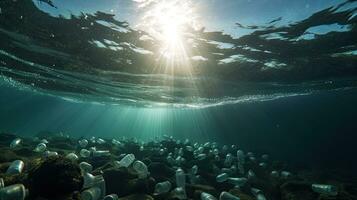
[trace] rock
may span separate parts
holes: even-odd
[[[81,190],[83,185],[83,178],[81,174],[79,166],[67,159],[60,157],[54,157],[48,159],[43,162],[37,167],[30,172],[29,177],[29,190],[31,191],[30,195],[33,197],[42,197],[50,199],[54,199],[62,197],[64,198],[73,194],[73,192]]]
[[[15,160],[23,160],[23,158],[22,157],[17,155],[12,151],[4,149],[0,150],[0,163],[9,162],[11,162]]]
[[[34,155],[34,151],[32,149],[25,147],[21,147],[23,148],[15,149],[14,151],[17,155],[26,157],[30,157]]]
[[[148,171],[149,171],[151,176],[155,178],[157,181],[162,182],[160,181],[165,181],[169,178],[173,177],[175,175],[175,171],[171,168],[165,164],[160,162],[153,162],[148,165]]]
[[[313,200],[317,199],[319,195],[317,193],[313,192],[311,188],[311,184],[305,182],[289,181],[291,182],[287,182],[282,185],[281,186],[281,199],[284,200]]]

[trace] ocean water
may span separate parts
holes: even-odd
[[[295,178],[278,184],[277,188],[284,188],[284,183],[293,183],[304,180],[303,184],[319,183],[337,185],[340,193],[335,199],[357,199],[356,123],[357,109],[357,0],[288,1],[274,0],[261,1],[247,0],[198,1],[184,0],[53,1],[41,0],[1,0],[0,5],[0,133],[33,139],[44,133],[48,135],[65,135],[75,141],[81,138],[104,138],[107,142],[113,139],[126,141],[137,140],[151,148],[150,141],[166,138],[162,141],[183,141],[187,139],[192,143],[216,142],[219,146],[234,145],[245,152],[253,152],[258,155],[269,154],[270,159],[284,164],[284,169],[292,172]],[[273,192],[265,188],[261,188],[269,199],[289,199],[284,189]],[[291,199],[317,199],[325,196],[298,196],[307,192],[294,184]],[[0,141],[3,154],[8,147],[7,141]],[[220,187],[213,185],[217,191],[233,189],[228,186]],[[252,194],[241,188],[241,192],[248,194],[253,199],[258,197]],[[252,180],[251,186],[263,187]],[[211,185],[210,181],[205,180],[200,184]],[[265,185],[274,184],[262,178]],[[51,149],[52,136],[47,137]],[[0,179],[4,173],[0,164]],[[34,187],[24,181],[25,187]],[[158,199],[153,193],[147,192],[151,196]],[[198,199],[189,195],[188,199]],[[177,162],[172,168],[176,170]]]

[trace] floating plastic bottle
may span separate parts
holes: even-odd
[[[23,184],[14,184],[0,189],[0,199],[3,200],[24,200],[27,194],[27,192]]]
[[[331,196],[336,196],[338,194],[338,190],[336,186],[331,185],[317,184],[312,184],[312,189],[313,191],[318,193],[321,194]]]
[[[68,154],[64,157],[72,161],[77,161],[79,159],[77,155],[74,153],[70,153]]]
[[[225,182],[229,177],[230,176],[226,173],[223,173],[216,176],[216,181],[220,183],[223,182]]]
[[[133,154],[128,154],[122,158],[118,163],[119,166],[122,167],[128,167],[133,163],[135,159],[135,155]]]
[[[10,144],[10,148],[15,148],[19,146],[21,144],[22,140],[19,138],[17,138],[13,140]]]
[[[0,178],[0,189],[5,187],[4,181],[3,178]]]
[[[79,164],[80,170],[81,168],[82,173],[89,173],[93,170],[93,166],[90,164],[86,162],[82,162]]]
[[[217,200],[217,198],[216,198],[212,195],[208,193],[204,192],[202,192],[200,196],[200,199],[203,200]]]
[[[82,139],[78,141],[80,147],[85,148],[88,144],[88,140],[86,139]]]
[[[16,160],[14,161],[13,161],[9,167],[6,172],[8,174],[21,174],[24,168],[24,162],[21,160]]]
[[[41,153],[45,151],[47,147],[45,143],[39,143],[34,150],[36,152],[37,152]]]
[[[240,178],[237,178],[231,177],[227,179],[227,182],[239,187],[243,186],[247,183],[248,179],[244,177]]]
[[[93,157],[99,157],[110,156],[111,155],[109,151],[107,150],[99,150],[97,151],[98,150],[92,152]]]
[[[240,200],[240,198],[228,192],[224,191],[222,192],[221,193],[219,197],[219,200]]]
[[[48,150],[44,152],[44,157],[49,158],[50,157],[54,157],[58,156],[58,153],[54,151],[48,151]]]
[[[178,187],[174,189],[172,193],[173,193],[175,197],[181,200],[187,199],[186,191],[181,187]]]
[[[106,196],[102,199],[105,200],[119,200],[119,199],[118,195],[114,194],[111,194]]]
[[[169,181],[165,181],[163,182],[157,183],[155,186],[155,193],[160,194],[169,192],[172,186],[170,182]]]
[[[138,173],[138,177],[141,178],[147,178],[148,174],[149,174],[148,169],[146,165],[146,164],[141,161],[138,160],[134,162],[133,165],[133,169]]]
[[[179,167],[176,171],[176,176],[175,174],[176,180],[176,186],[185,189],[186,179],[186,177],[184,171],[180,168]]]
[[[101,195],[101,191],[100,188],[96,187],[91,187],[93,188],[90,188],[86,190],[84,190],[81,194],[81,199],[84,200],[99,200]]]

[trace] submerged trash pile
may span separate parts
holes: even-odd
[[[0,134],[0,200],[47,199],[68,200],[72,199],[93,200],[149,200],[154,199],[163,200],[186,199],[209,200],[264,200],[269,199],[274,200],[352,199],[356,198],[344,190],[340,184],[320,183],[300,177],[297,173],[292,173],[283,165],[273,161],[267,154],[260,155],[240,149],[235,145],[229,146],[225,145],[221,146],[214,142],[208,142],[203,144],[191,142],[187,139],[183,141],[167,136],[145,143],[132,139],[114,139],[108,140],[96,137],[75,139],[62,134],[43,134],[33,138],[23,138],[10,134]]]

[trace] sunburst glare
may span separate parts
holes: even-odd
[[[163,0],[154,2],[149,0],[145,1],[141,0],[142,1],[137,1],[139,9],[144,10],[143,15],[140,19],[138,26],[140,29],[146,31],[150,36],[159,41],[159,46],[157,50],[159,61],[165,62],[166,67],[169,66],[175,66],[180,65],[180,67],[184,66],[188,66],[189,57],[186,52],[190,50],[187,44],[187,38],[186,36],[188,29],[197,29],[200,27],[198,22],[193,3],[188,0]]]

